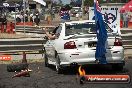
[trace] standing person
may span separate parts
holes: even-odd
[[[39,15],[40,14],[36,13],[36,18],[35,16],[34,22],[35,22],[37,26],[39,26],[40,20]]]
[[[33,22],[33,14],[31,12],[30,17],[30,22]]]
[[[19,23],[21,22],[21,20],[20,16],[17,16],[16,18],[16,22]]]
[[[76,20],[79,20],[79,13],[76,13]]]
[[[2,18],[0,14],[0,29],[2,33]]]
[[[52,9],[51,12],[51,17],[53,21],[55,17],[55,13]]]
[[[2,21],[3,29],[4,27],[4,32],[6,32],[7,24],[7,20],[6,16],[4,16]]]
[[[23,20],[23,12],[21,12],[21,13],[17,18],[18,23],[19,22],[23,22],[24,18]]]
[[[64,11],[63,15],[61,19],[62,19],[62,22],[69,21],[70,19],[70,13],[69,15],[68,11]]]
[[[128,15],[129,14],[125,13],[123,15],[123,27],[128,28],[128,19],[129,21]]]
[[[47,24],[51,24],[52,23],[51,19],[52,21],[51,11],[49,10],[47,14],[46,20],[47,22]]]
[[[28,16],[29,15],[25,14],[25,22],[28,22]]]
[[[48,14],[47,17],[47,24],[51,24],[51,19],[52,21],[51,14]]]
[[[28,10],[26,10],[25,17],[25,22],[28,22],[28,18],[29,14]]]
[[[132,14],[131,12],[129,19],[130,17],[130,22],[132,22]]]
[[[20,16],[21,22],[25,23],[24,22],[24,12],[22,11]]]

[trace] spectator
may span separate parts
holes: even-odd
[[[18,23],[22,22],[21,21],[21,20],[18,16],[16,19],[17,24]]]
[[[28,18],[29,14],[28,10],[26,10],[25,17],[25,22],[28,22]]]
[[[33,14],[31,12],[30,17],[30,22],[33,22]]]
[[[40,14],[36,13],[36,18],[35,16],[34,22],[35,22],[37,26],[39,26],[40,20],[39,15]]]
[[[25,14],[25,22],[28,22],[28,16],[29,15]]]
[[[130,22],[132,22],[132,14],[130,14]]]
[[[20,16],[19,17],[21,20],[21,22],[24,22],[24,12],[22,11]]]
[[[0,29],[2,33],[2,16],[0,14]]]
[[[77,14],[76,12],[76,19],[79,20],[79,16],[80,17],[78,12]]]
[[[62,22],[65,21],[63,22],[70,20],[70,13],[69,15],[68,11],[65,11],[63,14],[62,18],[61,16]]]
[[[55,14],[53,10],[52,9],[51,14],[52,20],[55,18]]]
[[[124,13],[123,16],[123,27],[128,28],[128,22],[129,18],[127,13]]]
[[[48,14],[47,17],[47,24],[51,24],[51,21],[52,19],[50,14]]]
[[[6,16],[4,16],[2,22],[2,24],[4,28],[4,32],[6,32],[7,24],[7,20]]]

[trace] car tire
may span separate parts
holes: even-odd
[[[116,71],[122,71],[123,69],[123,65],[118,64],[114,64],[113,66],[112,64],[112,69]]]
[[[58,53],[56,56],[56,60],[55,69],[58,74],[61,74],[63,70],[60,64],[60,59]]]
[[[46,52],[44,58],[45,56],[45,67],[49,67],[48,58],[46,54]]]
[[[27,69],[29,64],[25,63],[20,63],[22,64],[11,64],[7,65],[7,71],[10,72],[15,72],[15,71],[19,72],[19,71]]]

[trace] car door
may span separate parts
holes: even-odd
[[[56,40],[48,40],[45,45],[46,54],[48,59],[49,60],[53,62],[54,62],[55,52],[55,50],[53,46],[54,46],[54,41]]]
[[[55,53],[55,47],[59,47],[55,44],[59,37],[60,31],[61,33],[62,26],[61,25],[57,27],[53,30],[53,32],[56,36],[54,40],[48,40],[45,45],[46,54],[47,56],[50,61],[55,62],[55,55],[56,51]]]

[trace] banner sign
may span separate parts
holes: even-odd
[[[12,60],[12,57],[9,55],[0,55],[0,61],[8,61]]]
[[[118,32],[120,34],[119,32],[120,28],[120,13],[119,13],[121,6],[101,6],[101,11],[103,18],[104,21],[112,28],[114,32]],[[89,7],[89,20],[94,20],[95,16],[94,18],[94,7]]]

